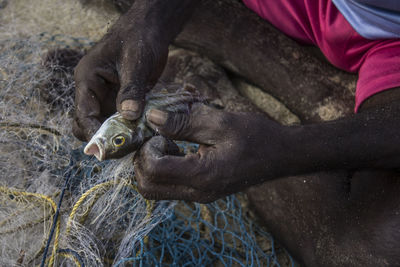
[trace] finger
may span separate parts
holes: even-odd
[[[124,118],[131,120],[135,120],[141,116],[144,108],[145,96],[148,91],[154,86],[161,74],[166,62],[168,50],[166,46],[164,49],[158,49],[157,51],[153,48],[154,44],[150,44],[146,45],[144,42],[138,41],[135,45],[131,45],[123,49],[119,74],[121,81],[121,88],[118,94],[117,101],[117,108]]]
[[[138,99],[131,99],[123,100],[120,105],[119,111],[125,119],[130,120],[134,120],[139,118],[143,112],[144,107],[145,103],[144,99],[144,95]],[[129,90],[133,90],[131,87]],[[119,98],[118,96],[117,99]]]
[[[81,132],[84,138],[79,140],[89,141],[92,137],[97,131],[100,127],[101,125],[101,121],[94,117],[85,117],[78,120],[77,121],[77,125],[81,130]]]
[[[171,183],[167,184],[156,181],[149,176],[149,171],[147,166],[142,164],[141,160],[135,159],[135,173],[139,191],[145,199],[166,200],[172,200],[170,199],[179,200],[194,201],[203,203],[207,203],[213,201],[217,199],[217,195],[210,191],[205,192],[197,189],[193,187],[185,185]],[[155,137],[156,140],[154,142],[163,150],[170,150],[167,152],[171,152],[171,148],[165,138],[159,137]],[[155,155],[160,155],[157,151]]]
[[[199,103],[195,103],[189,112],[185,113],[179,113],[167,112],[155,109],[150,109],[146,114],[146,118],[152,128],[157,131],[162,135],[166,136],[174,140],[182,140],[189,141],[201,144],[212,145],[216,144],[218,140],[221,140],[226,137],[221,133],[227,130],[229,117],[228,114]]]
[[[100,126],[102,118],[101,114],[101,110],[99,101],[96,95],[93,90],[89,89],[86,85],[81,83],[77,88],[75,98],[75,110],[76,126],[80,129],[86,140],[89,140],[91,137],[97,130]]]
[[[174,156],[182,155],[180,151],[178,146],[171,140],[165,138],[161,136],[155,136],[145,143],[142,149],[137,154],[137,156],[141,156],[145,154],[152,157],[161,157],[165,155],[176,155]]]
[[[146,199],[155,200],[181,200],[194,202],[205,203],[209,203],[218,199],[218,195],[211,192],[203,192],[186,186],[176,185],[171,185],[159,184],[146,181],[146,177],[144,177],[139,169],[136,173],[136,177],[138,186],[139,193]]]
[[[89,140],[94,133],[95,133],[104,119],[102,113],[104,109],[107,113],[113,108],[108,103],[106,97],[112,95],[114,85],[111,73],[102,68],[95,68],[97,62],[92,62],[90,57],[84,57],[76,67],[74,75],[76,87],[75,94],[75,119],[74,132],[80,139]]]
[[[158,136],[148,141],[141,149],[138,156],[135,160],[135,166],[142,171],[142,174],[147,177],[148,180],[156,183],[164,183],[187,186],[196,189],[201,190],[208,185],[205,180],[210,180],[211,174],[213,169],[212,162],[207,153],[203,154],[203,153],[190,154],[185,156],[177,156],[168,154],[168,149],[170,149],[165,138]]]
[[[74,136],[81,141],[89,141],[87,140],[82,128],[79,125],[76,119],[74,119],[73,124],[73,126],[72,131]]]

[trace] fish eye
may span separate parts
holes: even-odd
[[[116,136],[113,140],[113,144],[117,147],[118,147],[122,146],[125,142],[125,137],[120,135],[121,136]]]

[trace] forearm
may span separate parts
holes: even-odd
[[[293,164],[293,170],[300,173],[319,171],[333,169],[383,168],[391,169],[400,167],[400,101],[395,101],[392,99],[399,99],[400,94],[391,92],[370,100],[371,105],[366,106],[366,108],[359,113],[347,118],[326,123],[294,127],[289,130],[291,147],[287,160]]]

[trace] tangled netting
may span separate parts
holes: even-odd
[[[0,39],[0,188],[0,266],[30,266],[40,264],[52,266],[208,266],[285,266],[294,264],[285,251],[275,249],[273,238],[253,221],[245,205],[246,201],[243,195],[230,196],[207,205],[172,201],[150,201],[143,199],[137,191],[131,155],[119,160],[98,163],[96,159],[82,154],[83,145],[74,138],[71,133],[73,101],[73,88],[72,69],[77,60],[68,48],[80,51],[93,45],[90,40],[43,33],[37,36],[26,38],[20,37]],[[48,51],[55,48],[67,48],[61,56],[69,59],[71,64],[58,65],[57,61],[46,55]],[[197,148],[192,144],[180,143],[184,151]]]

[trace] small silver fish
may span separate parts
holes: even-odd
[[[154,108],[165,111],[172,112],[189,112],[192,103],[201,101],[199,95],[195,95],[187,91],[179,91],[175,93],[166,93],[148,94],[146,98],[146,105],[142,116],[138,119],[134,121],[130,121],[123,118],[121,114],[117,112],[105,121],[91,139],[84,149],[84,153],[88,155],[93,155],[100,161],[113,158],[120,158],[137,150],[143,143],[154,135],[154,130],[147,125],[145,115],[147,111]]]

